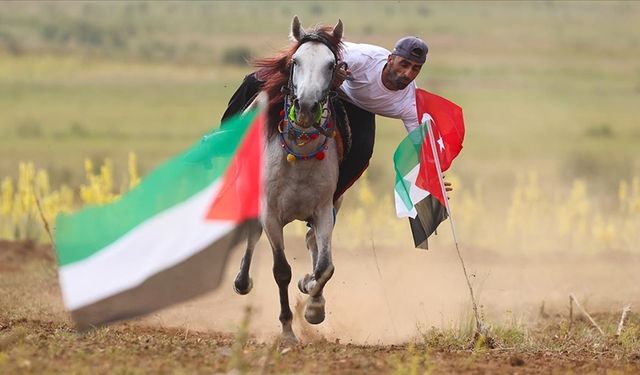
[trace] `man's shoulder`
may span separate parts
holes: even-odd
[[[379,59],[381,58],[386,59],[391,52],[382,47],[370,44],[362,43],[344,42],[344,48],[346,56],[359,56],[368,57],[374,59]]]

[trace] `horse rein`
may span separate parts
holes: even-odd
[[[314,129],[310,130],[303,130],[295,125],[295,121],[291,119],[293,111],[293,107],[289,107],[287,97],[285,94],[284,103],[284,108],[279,115],[283,116],[278,125],[278,130],[282,148],[287,152],[287,161],[292,162],[299,160],[308,160],[314,158],[318,160],[324,159],[324,152],[327,148],[327,141],[335,136],[334,124],[330,120],[332,113],[328,106],[323,104],[318,125],[314,125]],[[296,152],[290,147],[285,138],[285,134],[289,140],[294,142],[297,146],[301,147],[316,139],[321,135],[326,136],[321,145],[311,152],[306,154]],[[319,125],[321,121],[323,125]]]

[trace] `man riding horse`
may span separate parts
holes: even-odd
[[[341,60],[344,62],[336,72],[333,84],[345,108],[351,129],[352,146],[345,154],[339,168],[339,177],[334,197],[335,201],[361,176],[368,166],[373,152],[375,136],[375,114],[402,120],[408,132],[416,128],[418,124],[415,96],[416,85],[415,80],[426,60],[428,48],[425,42],[413,35],[399,39],[391,52],[379,46],[347,42],[342,42]],[[261,89],[264,83],[261,69],[247,76],[232,97],[222,119],[223,120],[242,111]]]
[[[331,238],[340,197],[367,168],[373,149],[375,130],[375,114],[402,119],[409,132],[418,126],[415,98],[415,79],[425,62],[428,49],[423,41],[415,37],[405,37],[397,42],[393,52],[371,45],[342,42],[342,21],[333,28],[324,26],[308,31],[303,30],[298,19],[294,16],[291,32],[293,44],[276,56],[259,60],[254,64],[261,69],[247,76],[231,100],[222,120],[245,109],[261,90],[269,96],[267,115],[267,142],[265,150],[264,181],[265,186],[260,230],[249,234],[245,254],[233,285],[238,294],[248,294],[254,285],[249,274],[253,251],[263,229],[269,239],[274,259],[273,272],[279,291],[281,310],[282,340],[286,345],[298,342],[292,329],[292,313],[289,306],[288,287],[293,275],[284,250],[283,226],[295,219],[308,222],[307,244],[312,260],[312,271],[298,281],[298,289],[308,296],[304,317],[310,323],[319,325],[325,318],[325,301],[322,290],[334,273],[331,251]]]

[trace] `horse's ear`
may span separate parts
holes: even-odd
[[[299,41],[304,37],[305,33],[297,16],[297,15],[293,17],[291,28],[291,33],[290,35],[291,39],[295,41]]]
[[[336,25],[333,30],[333,35],[336,39],[341,40],[343,35],[343,24],[341,20],[339,19],[338,23]]]

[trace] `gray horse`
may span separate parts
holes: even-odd
[[[324,287],[335,271],[331,254],[331,241],[337,203],[335,211],[333,198],[338,178],[339,150],[341,146],[335,137],[335,119],[331,96],[331,85],[338,65],[343,26],[340,20],[335,27],[317,27],[311,31],[304,31],[297,17],[293,17],[291,32],[293,44],[290,49],[275,57],[258,61],[266,81],[263,89],[270,97],[268,116],[268,137],[265,156],[264,183],[265,187],[261,223],[271,245],[273,254],[273,274],[279,289],[281,309],[279,319],[282,325],[281,343],[291,345],[298,342],[292,328],[292,312],[289,305],[288,287],[292,276],[291,268],[286,259],[284,248],[283,227],[294,220],[306,221],[310,227],[306,238],[312,261],[312,272],[304,276],[298,283],[300,291],[309,295],[305,308],[305,318],[309,323],[318,324],[325,319],[325,300],[322,295]],[[247,295],[253,286],[249,271],[253,250],[263,230],[259,230],[249,235],[246,251],[234,283],[235,292]]]

